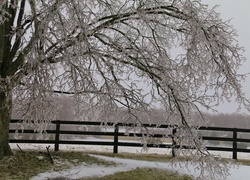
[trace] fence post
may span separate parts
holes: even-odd
[[[56,123],[56,128],[55,141],[55,145],[54,149],[55,151],[59,151],[59,144],[60,130],[60,120],[57,120]]]
[[[237,128],[234,128],[233,131],[233,159],[237,159]]]
[[[172,130],[172,157],[176,157],[175,149],[176,145],[176,140],[174,139],[176,139],[175,135],[177,131],[176,127],[175,129],[174,127]]]
[[[117,154],[118,152],[118,138],[119,128],[118,124],[115,125],[114,134],[114,142],[113,153]]]

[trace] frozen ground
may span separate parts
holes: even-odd
[[[56,177],[65,177],[71,179],[76,179],[82,177],[98,176],[102,176],[115,173],[116,172],[126,171],[134,169],[138,167],[143,167],[158,168],[176,171],[182,174],[188,174],[194,176],[194,178],[197,178],[199,174],[191,164],[189,167],[189,169],[183,168],[183,164],[179,164],[178,166],[173,167],[170,163],[152,162],[124,159],[116,158],[112,158],[103,156],[91,155],[100,158],[105,160],[116,162],[118,165],[114,167],[92,166],[92,165],[83,164],[79,166],[73,167],[65,171],[55,172],[48,172],[40,174],[37,176],[32,178],[32,180],[42,180],[51,178]],[[112,152],[112,147],[106,146],[97,146],[75,145],[60,145],[60,150],[92,151]],[[230,176],[228,176],[227,180],[234,180],[238,179],[243,180],[250,180],[250,166],[245,166],[241,165],[237,168],[230,168]],[[18,144],[23,149],[27,149],[46,150],[47,144]],[[141,153],[141,148],[125,147],[119,147],[118,152]],[[143,153],[169,154],[170,152],[169,150],[157,148],[153,148],[148,151]],[[213,152],[221,155],[224,157],[231,157],[233,153],[221,152]],[[238,155],[239,158],[244,159],[250,159],[250,154],[245,154],[243,153]],[[11,144],[12,148],[16,149],[17,148],[16,144]]]
[[[65,145],[63,144],[59,146],[59,150],[66,150],[85,151],[89,151],[108,152],[113,152],[113,148],[112,146],[108,146],[88,145]],[[126,152],[129,153],[139,153],[158,154],[165,154],[170,155],[171,153],[171,149],[159,148],[150,148],[146,153],[144,150],[143,152],[141,147],[125,147],[119,146],[118,150],[118,154],[119,152],[122,153]],[[19,146],[23,149],[27,149],[46,150],[46,146],[48,146],[48,144],[19,144]],[[225,152],[211,151],[209,152],[215,155],[219,155],[225,158],[232,158],[232,152]],[[238,159],[246,159],[250,160],[250,153],[237,153]],[[16,149],[18,148],[16,144],[14,143],[10,145],[12,149]],[[53,150],[54,146],[55,145],[49,145],[52,147],[49,149]]]

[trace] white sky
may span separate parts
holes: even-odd
[[[219,5],[219,7],[215,10],[221,14],[220,18],[221,17],[223,20],[230,20],[231,18],[231,23],[238,33],[238,37],[237,39],[240,46],[244,46],[245,48],[245,53],[243,54],[247,60],[246,61],[241,68],[240,67],[239,73],[250,73],[250,8],[250,0],[201,0],[203,4],[208,4],[210,8],[216,6],[214,5]],[[236,112],[237,108],[238,107],[236,103],[228,103],[221,105],[218,107],[218,111],[225,113],[231,113]],[[250,74],[248,74],[245,82],[242,83],[243,87],[243,90],[246,95],[247,98],[250,99]],[[244,113],[250,114],[247,110],[243,109],[240,111]]]

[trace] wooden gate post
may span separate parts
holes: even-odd
[[[60,130],[60,120],[57,120],[56,123],[56,128],[55,141],[55,145],[54,149],[55,151],[59,151],[59,144]]]
[[[237,159],[237,128],[234,128],[233,131],[233,159]]]
[[[119,128],[118,124],[115,125],[114,134],[114,142],[113,153],[117,154],[118,152],[118,138]]]
[[[175,135],[177,131],[176,127],[175,129],[174,127],[172,130],[172,157],[176,157],[175,149],[176,145],[176,140],[174,139],[176,139]]]

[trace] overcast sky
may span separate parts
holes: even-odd
[[[237,40],[238,40],[240,46],[244,46],[245,48],[245,53],[243,54],[246,58],[247,60],[246,61],[240,69],[239,73],[250,73],[250,8],[250,0],[202,0],[202,3],[210,5],[208,6],[213,8],[216,4],[220,6],[215,10],[220,13],[223,20],[230,20],[231,18],[231,23],[237,31],[238,32],[238,36]],[[218,106],[218,110],[221,112],[227,113],[231,113],[236,112],[238,106],[234,103],[229,103]],[[243,88],[243,90],[249,100],[250,98],[250,74],[248,75],[247,76],[246,80],[243,84],[242,82]],[[250,114],[250,112],[245,111],[243,108],[241,112],[245,113]]]

